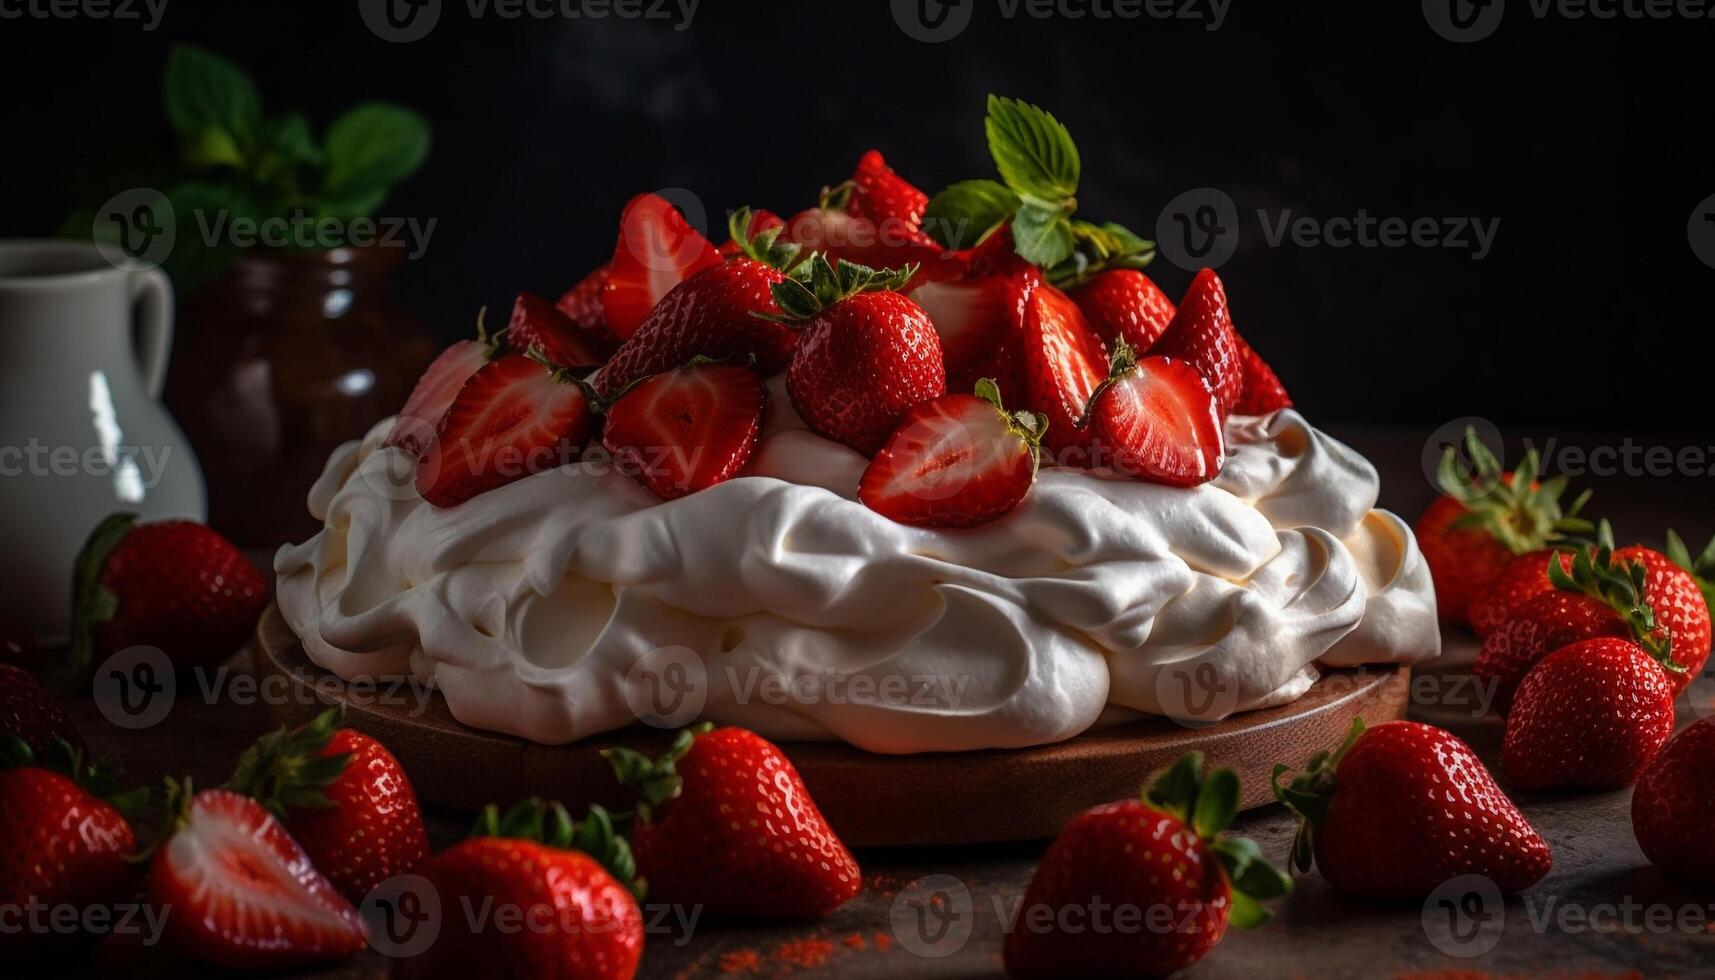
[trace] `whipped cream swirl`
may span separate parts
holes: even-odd
[[[1370,463],[1290,410],[1228,422],[1229,459],[1215,482],[1187,490],[1078,469],[1046,468],[1016,511],[983,527],[945,532],[899,525],[855,501],[863,456],[802,429],[776,383],[770,428],[744,477],[665,503],[597,457],[538,474],[444,511],[425,504],[410,485],[411,457],[382,445],[391,421],[335,452],[309,498],[323,531],[277,554],[278,604],[314,662],[348,679],[409,674],[438,687],[458,720],[553,745],[632,725],[660,695],[648,665],[672,662],[700,717],[785,740],[838,739],[880,753],[1020,747],[1064,740],[1097,725],[1153,714],[1205,721],[1299,697],[1326,666],[1421,662],[1440,653],[1433,586],[1410,529],[1395,515],[1375,509],[1379,478]]]

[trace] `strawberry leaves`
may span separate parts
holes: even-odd
[[[1648,571],[1643,562],[1615,563],[1611,544],[1603,543],[1593,549],[1578,549],[1573,552],[1570,571],[1563,567],[1558,553],[1549,558],[1547,572],[1550,582],[1559,590],[1591,596],[1608,605],[1628,624],[1637,643],[1671,673],[1686,673],[1686,668],[1672,660],[1673,638],[1662,626],[1653,607],[1646,600]]]
[[[1538,482],[1541,466],[1538,452],[1531,450],[1510,477],[1503,476],[1500,462],[1470,426],[1465,433],[1464,447],[1470,462],[1468,473],[1461,466],[1455,446],[1447,447],[1438,466],[1437,482],[1443,493],[1464,503],[1466,510],[1451,526],[1486,532],[1516,555],[1547,547],[1573,534],[1589,534],[1595,529],[1591,521],[1578,516],[1591,494],[1587,490],[1566,507],[1560,503],[1569,485],[1564,476]]]
[[[790,323],[812,320],[823,311],[845,299],[864,292],[881,291],[895,291],[904,287],[916,273],[918,266],[910,265],[898,270],[875,269],[840,259],[836,269],[822,253],[816,253],[807,261],[808,268],[796,278],[789,278],[772,286],[773,297],[783,313],[777,315],[754,311],[753,316],[777,322]]]
[[[990,95],[985,123],[987,142],[1001,180],[964,180],[951,185],[931,199],[924,214],[923,227],[943,245],[956,250],[974,245],[1003,223],[1010,221],[1017,254],[1047,271],[1050,282],[1063,286],[1076,285],[1102,269],[1145,267],[1154,256],[1154,244],[1113,223],[1098,224],[1074,218],[1081,167],[1079,152],[1067,129],[1051,113],[1022,101]]]
[[[1143,802],[1184,822],[1203,840],[1221,863],[1231,887],[1231,923],[1240,928],[1252,928],[1266,923],[1270,915],[1259,903],[1284,896],[1291,891],[1291,878],[1268,863],[1254,840],[1221,836],[1237,816],[1241,785],[1233,770],[1222,768],[1204,774],[1204,755],[1191,751],[1162,773],[1144,790]]]
[[[352,757],[350,753],[322,755],[343,722],[343,708],[334,706],[309,723],[293,731],[283,727],[260,738],[242,754],[231,778],[224,788],[255,798],[278,818],[285,820],[291,808],[326,808],[332,806],[325,790],[344,772]]]
[[[1671,528],[1666,534],[1666,553],[1670,559],[1690,574],[1710,607],[1715,609],[1715,539],[1711,540],[1701,553],[1693,558],[1684,540]]]
[[[566,808],[559,802],[531,798],[515,805],[503,814],[495,804],[488,805],[478,816],[468,836],[472,838],[497,838],[523,840],[557,849],[581,851],[597,861],[640,900],[645,896],[645,882],[637,877],[634,855],[626,838],[616,833],[612,816],[600,805],[591,805],[587,817],[581,822],[574,822]]]

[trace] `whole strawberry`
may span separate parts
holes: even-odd
[[[1604,601],[1587,595],[1554,590],[1537,596],[1528,601],[1505,623],[1485,639],[1473,668],[1473,675],[1489,691],[1495,710],[1503,715],[1509,711],[1516,691],[1529,672],[1548,655],[1568,645],[1592,638],[1603,637],[1625,640],[1633,638],[1632,631],[1624,620]]]
[[[171,911],[164,919],[164,938],[180,954],[228,970],[286,969],[329,963],[350,957],[364,948],[368,934],[358,913],[313,866],[310,859],[276,819],[254,799],[225,790],[206,790],[193,794],[189,782],[167,780],[167,826],[148,852],[150,901]]]
[[[811,259],[807,282],[789,278],[774,287],[774,297],[783,313],[773,319],[796,324],[800,332],[787,374],[787,391],[797,412],[812,431],[873,457],[907,412],[915,406],[945,394],[946,377],[938,335],[923,308],[893,289],[903,286],[915,270],[880,271],[842,261],[836,270],[819,254]]]
[[[1549,558],[1557,552],[1547,549],[1538,549],[1513,557],[1487,587],[1470,601],[1468,608],[1469,624],[1479,637],[1486,638],[1511,619],[1524,604],[1541,594],[1554,591],[1554,587],[1548,576],[1547,567]],[[1571,556],[1569,552],[1560,552],[1562,568],[1570,569]]]
[[[748,209],[739,209],[729,222],[735,241],[741,243],[740,255],[697,272],[674,287],[589,382],[596,391],[609,399],[636,380],[684,366],[695,358],[753,360],[757,372],[768,375],[786,365],[797,339],[791,330],[769,318],[778,312],[772,291],[787,278],[782,270],[798,263],[797,247],[778,243],[779,227],[764,228],[751,238],[746,230],[752,223]]]
[[[1140,356],[1148,352],[1172,322],[1176,311],[1174,303],[1146,274],[1133,269],[1110,269],[1097,274],[1069,292],[1089,324],[1110,348],[1119,340],[1123,340]]]
[[[588,342],[604,355],[611,354],[620,341],[607,326],[603,299],[611,266],[604,264],[591,272],[563,294],[556,302],[555,307],[577,326]]]
[[[1259,416],[1292,406],[1293,402],[1284,385],[1275,372],[1245,340],[1234,332],[1242,369],[1243,383],[1239,397],[1232,409],[1233,414]]]
[[[1589,534],[1595,525],[1576,516],[1588,498],[1588,492],[1563,509],[1561,501],[1567,487],[1564,477],[1538,482],[1539,459],[1533,450],[1513,473],[1503,475],[1499,461],[1470,428],[1465,435],[1465,447],[1474,467],[1472,474],[1461,474],[1455,449],[1449,446],[1441,460],[1437,480],[1444,495],[1436,499],[1419,518],[1414,529],[1435,586],[1440,617],[1444,623],[1468,624],[1470,604],[1491,585],[1516,555],[1544,549],[1570,534]]]
[[[1506,895],[1527,889],[1546,876],[1553,861],[1547,845],[1496,784],[1485,766],[1463,741],[1443,730],[1415,722],[1393,721],[1367,729],[1360,718],[1337,751],[1319,753],[1288,786],[1279,783],[1288,766],[1275,767],[1275,796],[1303,818],[1293,854],[1293,866],[1306,872],[1315,866],[1335,889],[1356,897],[1379,900],[1421,900],[1450,879],[1466,874],[1486,875]]]
[[[1694,575],[1660,552],[1639,545],[1614,551],[1614,562],[1642,566],[1643,573],[1638,585],[1640,600],[1651,608],[1660,626],[1671,639],[1673,663],[1682,669],[1671,672],[1676,694],[1683,691],[1704,667],[1710,657],[1712,634],[1710,610],[1701,587]]]
[[[1181,301],[1172,321],[1148,352],[1152,355],[1168,356],[1189,362],[1207,379],[1219,405],[1223,422],[1238,402],[1244,390],[1244,369],[1224,286],[1213,269],[1199,271]]]
[[[704,906],[716,918],[763,920],[808,920],[827,914],[856,895],[861,885],[859,869],[851,853],[827,825],[794,767],[773,744],[744,729],[702,726],[681,732],[667,753],[654,761],[628,748],[604,751],[621,783],[637,792],[641,800],[632,839],[639,871],[649,883],[651,898],[660,902]]]
[[[212,529],[190,521],[167,521],[137,524],[134,514],[115,514],[98,524],[76,561],[71,660],[79,668],[93,666],[115,653],[137,645],[159,648],[178,670],[214,666],[226,660],[248,640],[270,596],[266,581],[238,549]]]
[[[560,804],[530,800],[501,815],[493,805],[483,812],[469,838],[430,858],[419,871],[433,888],[442,910],[441,927],[432,946],[417,955],[395,960],[394,977],[418,980],[462,980],[472,977],[543,977],[567,980],[625,980],[635,975],[644,947],[644,922],[631,885],[634,869],[625,839],[614,835],[610,819],[598,807],[577,827]],[[525,928],[502,928],[499,918],[480,918],[465,912],[482,908],[496,915],[526,913]]]
[[[1508,715],[1502,753],[1502,769],[1510,784],[1527,789],[1569,788],[1616,789],[1633,784],[1674,732],[1674,688],[1657,660],[1628,639],[1596,638],[1565,646],[1544,659],[1523,679]]]
[[[1688,727],[1669,742],[1639,779],[1632,797],[1632,823],[1637,842],[1650,861],[1667,874],[1709,887],[1715,887],[1715,839],[1709,832],[1715,821],[1715,750],[1715,719],[1703,719]]]
[[[341,727],[344,709],[332,708],[296,731],[281,730],[262,737],[242,755],[227,788],[257,799],[284,824],[315,865],[345,898],[357,904],[376,886],[391,877],[413,871],[429,853],[424,821],[411,782],[394,756],[376,740],[356,730]]]
[[[33,902],[50,909],[69,908],[80,910],[111,904],[129,896],[136,881],[124,857],[135,849],[136,840],[123,811],[141,807],[147,793],[111,797],[111,778],[106,772],[82,764],[80,756],[64,741],[39,754],[15,736],[0,736],[0,907],[17,913]],[[0,952],[12,957],[56,946],[60,933],[30,929],[28,920],[13,919],[0,933]]]
[[[16,736],[37,753],[47,753],[56,741],[63,740],[79,752],[85,750],[85,743],[66,709],[52,693],[25,670],[11,664],[0,664],[0,734]]]
[[[1236,815],[1240,784],[1232,770],[1218,769],[1204,776],[1202,754],[1190,753],[1152,782],[1141,798],[1098,806],[1073,818],[1058,834],[1034,872],[1005,947],[1005,968],[1014,977],[1111,976],[1166,976],[1200,961],[1221,939],[1229,923],[1246,929],[1269,919],[1259,902],[1288,894],[1291,879],[1265,862],[1255,842],[1221,835]],[[1169,913],[1162,922],[1132,929],[1096,927],[1088,912],[1103,904],[1112,910],[1133,909],[1149,924],[1159,910]],[[1083,927],[1074,929],[1060,924],[1074,921]]]

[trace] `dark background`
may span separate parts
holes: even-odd
[[[0,235],[50,234],[73,206],[94,206],[172,148],[158,96],[161,67],[174,40],[194,40],[239,61],[259,79],[268,112],[303,107],[321,127],[342,107],[374,97],[410,104],[431,118],[436,140],[427,165],[382,210],[438,222],[426,254],[403,271],[400,290],[449,337],[465,329],[478,305],[505,306],[519,288],[555,295],[610,253],[620,204],[642,189],[689,187],[714,211],[743,203],[796,211],[873,146],[925,190],[993,171],[980,133],[984,95],[994,90],[1048,106],[1072,129],[1084,157],[1081,215],[1120,221],[1149,236],[1164,203],[1184,190],[1211,185],[1233,196],[1242,215],[1240,251],[1223,269],[1240,327],[1274,364],[1308,414],[1321,421],[1429,423],[1476,413],[1504,422],[1705,431],[1715,272],[1694,256],[1685,231],[1694,206],[1715,191],[1715,121],[1708,61],[1715,21],[1539,20],[1518,0],[1493,38],[1460,46],[1434,34],[1415,2],[1290,4],[1235,0],[1220,31],[1185,20],[1003,19],[999,0],[977,0],[970,28],[950,43],[922,44],[900,30],[885,1],[780,3],[704,0],[686,32],[660,21],[471,18],[463,0],[448,0],[436,30],[418,43],[388,44],[366,29],[353,2],[169,2],[161,26],[34,19],[0,21],[0,89],[5,95]],[[1494,250],[1480,262],[1467,249],[1268,247],[1256,209],[1322,218],[1355,215],[1500,218]],[[1161,260],[1150,271],[1176,296],[1191,276]]]

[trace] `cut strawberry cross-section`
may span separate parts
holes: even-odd
[[[630,201],[623,212],[617,245],[609,268],[602,296],[606,328],[621,339],[631,337],[660,300],[674,287],[693,274],[722,260],[717,250],[670,202],[656,194],[641,194]]]
[[[1219,473],[1224,459],[1224,433],[1215,398],[1203,376],[1186,361],[1156,356],[1137,360],[1128,344],[1117,341],[1109,376],[1090,398],[1090,414],[1083,422],[1097,431],[1099,462],[1137,479],[1177,486],[1191,486],[1207,482]]]
[[[588,438],[591,414],[585,390],[574,378],[529,356],[514,354],[494,360],[475,373],[459,392],[441,422],[435,440],[419,461],[415,484],[423,498],[436,507],[450,507],[530,475],[572,462]]]
[[[1028,412],[1008,413],[1003,406],[998,388],[990,378],[977,382],[975,395],[948,394],[915,407],[866,469],[859,485],[858,499],[872,509],[901,523],[930,527],[969,527],[989,522],[1011,511],[1027,494],[1036,474],[1040,439],[1048,423],[1044,415]]]
[[[1026,309],[1023,352],[1030,408],[1046,413],[1050,424],[1044,439],[1055,464],[1087,467],[1092,462],[1090,448],[1095,433],[1076,427],[1094,390],[1107,375],[1107,355],[1100,339],[1090,327],[1074,302],[1061,290],[1045,283],[1035,290]]]
[[[1025,311],[1041,277],[1035,268],[1013,254],[996,267],[981,267],[960,280],[926,283],[908,294],[928,314],[939,335],[949,391],[971,391],[980,378],[994,378],[1003,395],[1022,401],[1026,393],[1019,350],[1023,339]]]
[[[622,393],[609,409],[603,441],[621,468],[663,499],[674,499],[730,479],[747,464],[760,435],[767,404],[767,391],[761,379],[749,368],[699,360],[684,367],[651,376]]]
[[[479,317],[478,339],[457,341],[434,360],[421,377],[398,416],[385,444],[420,456],[433,442],[437,427],[464,383],[492,358],[497,346],[487,338]]]

